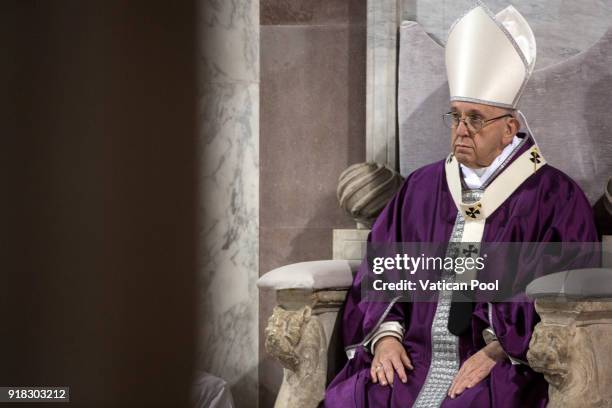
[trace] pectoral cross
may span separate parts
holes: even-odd
[[[479,209],[480,205],[475,206],[477,207],[469,207],[467,211],[466,209],[466,215],[472,218],[476,218],[480,213]]]
[[[478,253],[478,251],[476,247],[475,246],[470,244],[468,249],[463,249],[463,254],[469,257],[472,257],[472,255]]]

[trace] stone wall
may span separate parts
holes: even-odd
[[[347,166],[365,160],[365,67],[366,45],[366,0],[345,0],[297,1],[263,0],[261,4],[261,79],[260,198],[260,274],[286,264],[307,260],[332,259],[332,229],[337,228],[354,228],[355,224],[339,209],[335,195],[338,177]],[[267,355],[260,339],[260,407],[272,406],[282,378],[281,366]],[[260,304],[260,337],[274,306],[274,293],[262,293]]]
[[[610,24],[610,17],[612,13],[612,0],[588,0],[576,1],[554,0],[539,1],[519,0],[488,0],[483,2],[495,13],[512,4],[527,20],[532,28],[537,41],[538,53],[535,69],[539,69],[564,60],[588,48],[603,36]],[[448,31],[454,21],[477,3],[473,0],[397,0],[402,2],[402,19],[418,21],[432,37],[442,44],[446,42]]]

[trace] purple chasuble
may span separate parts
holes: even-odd
[[[430,302],[399,302],[392,305],[382,302],[366,302],[361,299],[361,281],[368,272],[367,264],[364,260],[356,275],[345,302],[341,328],[344,347],[351,349],[354,355],[329,385],[321,406],[329,408],[368,407],[412,407],[426,381],[432,360],[432,325],[438,304]],[[521,184],[498,209],[487,217],[482,242],[596,242],[598,238],[591,207],[578,185],[565,174],[549,165],[545,165]],[[413,171],[377,219],[368,238],[369,242],[449,242],[458,211],[447,185],[444,160]],[[545,407],[548,400],[547,393],[548,385],[541,374],[535,372],[526,364],[513,364],[507,359],[496,364],[487,378],[453,399],[446,397],[441,400],[441,407]],[[460,364],[485,346],[481,331],[492,325],[505,352],[517,361],[527,362],[526,354],[534,327],[539,320],[532,302],[526,298],[522,301],[509,303],[492,303],[492,308],[486,303],[476,303],[470,329],[458,338],[458,358]],[[412,371],[407,369],[408,383],[399,382],[396,374],[393,388],[372,382],[370,376],[372,356],[363,343],[376,329],[380,319],[384,321],[397,321],[402,323],[406,330],[403,342],[414,367]],[[534,144],[529,137],[511,157],[510,163]]]

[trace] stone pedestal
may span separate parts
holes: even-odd
[[[342,259],[359,262],[363,260],[366,252],[367,240],[370,229],[360,228],[356,229],[333,229],[333,259]]]
[[[607,299],[580,299],[580,301],[568,301],[552,298],[542,298],[535,300],[536,310],[543,321],[537,325],[531,340],[527,356],[531,367],[535,370],[543,373],[549,384],[549,408],[567,408],[612,407],[612,328],[612,296]]]

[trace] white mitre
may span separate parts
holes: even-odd
[[[478,5],[457,21],[450,30],[446,47],[446,64],[451,100],[466,101],[516,109],[518,101],[533,70],[536,58],[536,43],[532,30],[523,16],[514,7],[509,6],[495,15],[479,0]]]

